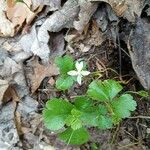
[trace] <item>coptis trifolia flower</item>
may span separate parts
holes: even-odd
[[[67,73],[68,75],[73,76],[77,76],[77,82],[81,85],[83,75],[84,76],[86,76],[90,74],[90,72],[85,70],[83,70],[84,65],[82,60],[82,62],[78,62],[78,60],[75,65],[76,69],[77,70],[72,70]]]

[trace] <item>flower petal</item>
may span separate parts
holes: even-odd
[[[78,72],[74,70],[72,70],[66,73],[69,75],[72,76],[77,76],[78,74]]]
[[[82,76],[80,75],[77,76],[77,81],[79,84],[80,86],[82,81]]]
[[[86,76],[90,74],[90,72],[88,71],[83,71],[82,69],[81,74],[82,76]]]
[[[83,68],[83,62],[84,61],[80,62],[77,61],[75,65],[78,72],[80,72]]]

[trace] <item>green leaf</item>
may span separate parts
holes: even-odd
[[[65,57],[56,57],[55,62],[55,63],[59,68],[61,76],[62,75],[67,75],[67,72],[74,69],[74,65],[73,58],[67,55],[63,56]]]
[[[67,121],[65,121],[67,126],[72,126],[70,127],[74,130],[76,130],[82,127],[82,121],[80,119],[81,114],[83,114],[78,110],[76,109],[72,109],[71,113],[72,114],[68,116],[66,120]]]
[[[15,0],[15,2],[20,2],[24,3],[24,1],[22,0]]]
[[[93,127],[94,125],[94,127],[98,126],[97,121],[98,116],[97,112],[83,112],[81,116],[82,124],[89,127]]]
[[[92,127],[90,126],[99,126],[103,128],[110,128],[112,125],[112,120],[111,122],[109,117],[108,119],[106,118],[102,118],[102,115],[107,115],[107,111],[108,113],[106,106],[99,104],[98,106],[94,106],[93,101],[92,101],[88,98],[85,96],[80,96],[75,98],[75,104],[76,108],[77,108],[82,111],[81,119],[84,125]]]
[[[56,88],[60,90],[67,90],[68,89],[73,85],[74,81],[74,80],[72,76],[61,76],[57,79],[56,84]]]
[[[106,115],[108,113],[107,109],[105,105],[99,104],[98,109],[98,113],[102,115]]]
[[[102,129],[107,129],[112,128],[113,123],[112,125],[112,119],[109,117],[100,115],[98,118],[98,127]]]
[[[112,120],[107,115],[108,112],[105,106],[103,105],[99,105],[96,107],[92,107],[94,108],[90,110],[92,111],[86,111],[82,112],[81,119],[84,125],[86,126],[93,127],[91,126],[98,127],[104,129],[111,128],[112,126]]]
[[[89,135],[88,131],[84,128],[79,128],[81,129],[74,130],[70,128],[67,129],[63,132],[59,134],[59,138],[68,144],[79,145],[86,143],[89,139]]]
[[[143,90],[139,91],[136,93],[142,97],[148,97],[149,96],[148,92],[147,92]]]
[[[43,116],[45,125],[48,129],[53,130],[58,130],[62,128],[65,124],[65,121],[69,114],[71,114],[71,110],[73,109],[73,105],[64,100],[60,99],[51,99],[53,100],[49,100],[46,104],[46,108],[43,111]]]
[[[133,100],[133,97],[129,94],[125,94],[120,97],[116,99],[112,102],[112,106],[113,112],[116,117],[116,118],[120,119],[118,118],[125,118],[130,116],[131,115],[131,111],[134,111],[135,110],[137,105],[135,100]]]
[[[79,96],[75,98],[75,100],[74,104],[76,107],[78,109],[82,111],[87,111],[91,110],[91,107],[93,107],[93,101],[88,98],[89,97],[83,96]]]
[[[97,126],[97,120],[96,118],[98,114],[97,113],[97,107],[94,106],[93,101],[88,98],[89,97],[83,96],[79,96],[75,98],[75,100],[74,104],[78,110],[79,109],[82,113],[81,116],[82,124],[88,126]]]
[[[76,130],[82,127],[82,121],[78,118],[74,117],[70,115],[69,115],[66,120],[67,121],[65,121],[67,126],[72,126],[70,127],[74,130]]]
[[[90,144],[91,146],[91,150],[99,150],[100,148],[98,144],[96,143],[92,143]]]
[[[89,88],[87,92],[90,97],[91,98],[95,100],[102,101],[107,101],[111,100],[122,90],[122,86],[116,81],[112,80],[104,80],[106,81],[101,82],[103,81],[93,81],[89,86]]]

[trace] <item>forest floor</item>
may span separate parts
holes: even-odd
[[[77,84],[67,92],[61,92],[55,89],[55,83],[59,72],[57,67],[54,63],[54,57],[67,54],[71,55],[75,60],[83,60],[87,63],[87,67],[90,72],[97,72],[96,78],[101,80],[112,79],[119,81],[123,86],[125,91],[137,91],[145,89],[150,91],[150,10],[150,2],[147,0],[125,0],[127,1],[119,0],[63,0],[37,0],[18,2],[17,3],[13,0],[1,0],[0,5],[0,98],[0,150],[93,150],[150,150],[150,98],[142,98],[137,95],[133,95],[137,103],[137,107],[136,111],[132,113],[132,116],[124,120],[119,124],[108,130],[102,130],[94,128],[89,128],[91,138],[89,142],[80,146],[74,146],[68,145],[59,140],[55,133],[45,128],[42,117],[42,111],[47,101],[54,97],[68,98],[85,93],[89,82],[92,80],[92,77],[85,78],[81,87]]]

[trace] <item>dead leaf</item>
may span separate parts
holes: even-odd
[[[57,32],[59,33],[50,33],[51,39],[50,41],[51,55],[50,57],[53,58],[57,56],[59,56],[63,55],[64,51],[65,43],[64,38],[64,34],[61,32]]]
[[[9,86],[9,85],[8,81],[0,79],[0,105],[1,105],[3,98],[4,95]]]
[[[16,91],[14,86],[12,85],[10,85],[6,91],[3,97],[3,102],[5,102],[5,103],[11,100],[13,100],[15,102],[19,102],[20,98],[18,95],[18,93]]]
[[[91,48],[91,46],[89,45],[85,45],[82,43],[78,46],[80,47],[80,51],[84,53],[89,51]]]
[[[143,8],[144,2],[145,1],[135,0],[114,0],[116,1],[112,0],[90,0],[88,1],[94,2],[98,1],[101,2],[105,2],[111,5],[112,9],[114,10],[117,15],[117,16],[126,18],[129,22],[135,22],[135,13],[138,16],[140,16]]]
[[[14,86],[10,85],[8,81],[6,80],[4,80],[0,79],[0,105],[3,103],[5,103],[12,99],[13,100],[16,102],[20,100],[20,99],[16,91]]]
[[[61,6],[61,0],[32,0],[32,8],[34,8],[34,11],[36,9],[37,5],[43,5],[50,6],[49,11],[53,11],[58,10]]]
[[[101,43],[107,39],[114,41],[114,43],[116,43],[117,37],[118,26],[118,22],[119,20],[114,11],[109,4],[105,3],[104,3],[102,4],[101,4],[95,13],[93,17],[95,20],[97,24],[93,24],[95,27],[95,31],[96,29],[97,33],[100,27],[100,34],[96,33],[100,36],[101,34],[101,37],[99,41],[97,37],[97,41],[101,42]],[[98,30],[97,28],[98,26]]]
[[[73,26],[73,23],[74,19],[77,15],[79,10],[79,6],[77,1],[68,0],[63,6],[62,9],[59,10],[55,12],[47,19],[46,20],[39,29],[37,37],[34,41],[32,45],[31,50],[34,54],[38,56],[45,61],[48,61],[49,59],[50,49],[48,44],[50,39],[49,32],[58,32],[64,28],[69,28]],[[42,52],[45,52],[46,50],[46,54],[41,56]]]
[[[31,7],[32,1],[30,0],[24,0],[24,2],[17,2],[14,0],[10,0],[4,1],[6,0],[1,0],[0,3],[0,36],[14,36],[20,29],[23,25],[24,22],[26,24],[24,25],[29,25],[38,13],[42,10],[43,6],[36,5],[36,10],[32,10]]]
[[[105,39],[106,39],[103,35],[102,30],[101,32],[96,21],[94,20],[92,20],[90,24],[91,25],[86,26],[85,31],[81,34],[79,34],[77,30],[72,30],[69,32],[68,33],[65,38],[68,43],[67,49],[72,52],[73,52],[74,49],[78,49],[82,52],[86,52],[90,50],[92,46],[100,46]],[[86,31],[87,29],[88,31],[87,33]]]
[[[35,16],[35,13],[30,10],[25,3],[19,2],[17,2],[14,7],[10,7],[12,8],[8,7],[7,10],[7,12],[6,12],[8,19],[12,22],[13,26],[17,28],[17,32],[18,31],[20,27],[21,27],[25,20],[27,24],[32,21]]]
[[[145,89],[150,90],[150,41],[150,28],[149,23],[144,20],[145,19],[137,18],[136,22],[136,26],[135,27],[132,31],[128,40],[128,47],[132,62],[133,67],[141,83]]]
[[[20,72],[21,68],[22,69],[20,64],[16,63],[15,61],[8,57],[6,58],[5,59],[3,65],[4,66],[0,66],[1,70],[0,68],[0,75],[4,77],[7,77],[12,75],[18,72]]]
[[[80,9],[78,20],[80,21],[74,21],[74,28],[80,32],[81,32],[85,29],[84,28],[88,23],[92,16],[96,10],[98,6],[98,3],[93,3],[85,1],[81,1],[80,3],[79,1]]]
[[[13,7],[15,4],[15,0],[7,0],[7,6],[9,7]]]
[[[5,103],[7,104],[3,106],[0,112],[0,143],[5,143],[8,147],[4,150],[8,149],[6,150],[10,149],[13,149],[15,144],[19,143],[19,138],[15,124],[14,118],[14,114],[16,109],[16,104],[13,103],[15,102],[7,102],[9,103]]]
[[[13,36],[14,34],[14,27],[12,23],[8,20],[5,14],[5,12],[7,8],[6,1],[5,0],[1,0],[0,3],[0,36],[3,36],[1,37],[6,36]]]
[[[24,3],[30,8],[32,4],[32,0],[23,0]]]
[[[25,73],[27,74],[26,75],[29,80],[29,87],[31,87],[31,92],[34,93],[38,88],[45,77],[49,77],[54,75],[58,75],[58,68],[51,62],[45,65],[41,65],[38,60],[37,58],[36,58],[27,64],[29,70],[30,68],[30,73],[29,71]],[[32,73],[31,71],[32,69]]]
[[[51,86],[54,86],[55,82],[54,78],[52,77],[51,77],[48,82]]]

